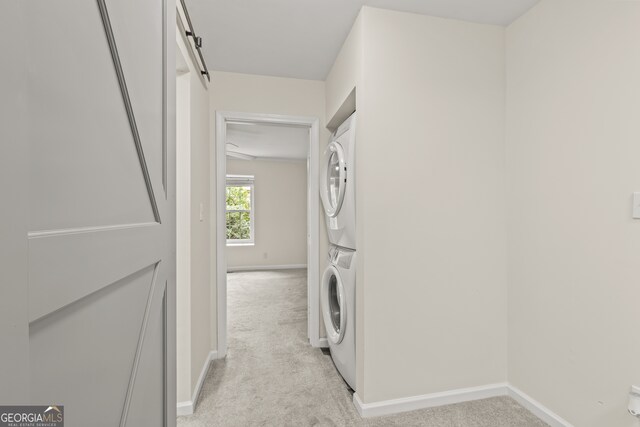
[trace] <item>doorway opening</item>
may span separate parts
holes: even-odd
[[[261,219],[256,219],[264,206],[260,206],[261,188],[257,173],[251,173],[248,164],[261,158],[260,162],[282,162],[283,168],[295,170],[297,161],[306,171],[306,222],[307,335],[312,346],[320,348],[319,263],[319,191],[318,187],[319,141],[319,122],[318,118],[264,114],[225,112],[216,112],[216,165],[216,206],[215,213],[216,235],[217,321],[217,340],[218,358],[226,355],[228,346],[227,325],[227,270],[238,270],[292,268],[302,268],[306,265],[298,262],[279,265],[277,260],[266,262],[273,254],[259,245]],[[250,139],[243,136],[259,133],[272,135],[277,140],[279,131],[281,139],[286,134],[303,135],[306,144],[298,146],[296,154],[289,150],[285,153],[264,153],[268,145],[256,146],[249,143]],[[233,260],[245,256],[244,266],[240,266]],[[282,237],[287,248],[286,236]],[[231,254],[228,249],[232,249],[235,253]]]

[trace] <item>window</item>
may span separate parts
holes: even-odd
[[[226,236],[228,245],[249,245],[254,243],[254,176],[227,175],[226,182]]]

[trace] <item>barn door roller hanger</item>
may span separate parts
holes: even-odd
[[[203,45],[202,37],[197,36],[194,29],[184,0],[180,0],[180,6],[178,9],[178,14],[185,28],[185,32],[186,36],[192,38],[193,44],[190,43],[192,50],[195,50],[198,64],[201,74],[206,77],[209,82],[210,80],[210,75],[201,50]]]

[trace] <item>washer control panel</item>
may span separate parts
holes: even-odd
[[[337,255],[335,259],[334,264],[342,268],[346,269],[350,269],[353,257],[353,253],[350,251],[342,251],[338,250]]]

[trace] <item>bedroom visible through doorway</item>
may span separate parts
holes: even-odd
[[[241,113],[218,112],[216,130],[217,228],[217,322],[218,356],[223,357],[227,354],[228,338],[227,274],[239,271],[267,271],[305,269],[307,302],[306,327],[310,345],[320,347],[319,259],[318,141],[319,137],[319,123],[317,118]]]

